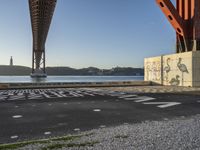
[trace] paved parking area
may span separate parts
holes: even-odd
[[[200,114],[200,95],[164,93],[145,93],[145,94],[130,92],[118,92],[102,89],[88,88],[65,89],[39,89],[17,90],[4,90],[0,91],[0,143],[4,143],[43,138],[47,138],[53,136],[59,136],[94,129],[120,125],[121,124],[126,124],[137,123],[149,120],[165,120],[177,117],[185,117]]]

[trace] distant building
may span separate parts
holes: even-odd
[[[10,62],[10,66],[13,66],[13,59],[11,55]]]

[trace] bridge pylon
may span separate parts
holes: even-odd
[[[32,70],[31,77],[45,77],[47,76],[45,66],[46,68],[45,55],[45,45],[48,33],[53,15],[55,8],[57,0],[29,0],[29,6],[31,21],[32,29],[33,43],[32,62]]]

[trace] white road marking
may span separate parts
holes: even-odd
[[[16,119],[24,117],[21,115],[14,115],[16,116],[12,116],[12,118]]]
[[[58,126],[67,126],[69,124],[65,123],[58,123]]]
[[[19,137],[16,135],[9,137],[12,139],[17,139]]]
[[[142,104],[153,105],[158,105],[160,106],[156,106],[160,108],[165,108],[177,105],[178,105],[182,104],[178,102],[147,102]]]
[[[75,128],[74,131],[80,131],[80,129],[79,128]]]
[[[134,101],[137,102],[142,102],[154,100],[156,99],[151,97],[141,96],[143,97],[138,97],[138,100]]]
[[[100,112],[102,110],[100,109],[95,109],[92,111],[96,112]]]
[[[152,101],[156,99],[154,98],[145,96],[141,96],[137,95],[134,93],[128,93],[113,91],[106,90],[90,89],[85,88],[81,88],[79,89],[43,89],[23,90],[15,90],[1,91],[0,94],[0,101],[7,100],[19,100],[34,99],[53,98],[72,97],[83,97],[86,95],[94,96],[100,94],[98,95],[103,95],[118,96],[116,97],[120,98],[115,101],[120,101],[120,99],[128,100],[133,101],[138,103],[143,102],[142,104],[149,104],[160,105],[156,107],[163,108],[165,108],[180,104],[182,103],[174,102],[156,102],[148,103],[148,101]],[[109,102],[106,100],[102,101],[105,102]],[[200,103],[200,100],[196,102]],[[93,103],[95,103],[95,101],[90,102]],[[67,103],[64,103],[64,105],[67,105]],[[53,104],[49,104],[50,107]],[[16,109],[19,106],[15,106]],[[33,107],[35,106],[33,105],[32,105]]]
[[[8,98],[8,100],[25,100],[25,95],[23,95],[17,94],[19,95],[15,95],[13,96]]]
[[[29,100],[36,99],[42,99],[43,97],[44,96],[33,93],[29,93],[28,98]]]
[[[126,98],[135,97],[139,95],[125,95],[123,96],[118,97],[121,98]]]
[[[52,133],[49,131],[45,132],[44,131],[44,135],[50,135]]]
[[[7,96],[0,96],[0,100],[3,101],[7,99],[9,97]]]
[[[51,91],[50,93],[58,97],[58,98],[62,98],[63,96],[55,92]]]
[[[100,125],[100,128],[105,128],[107,126],[105,125]]]

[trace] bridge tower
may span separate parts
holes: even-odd
[[[174,6],[170,0],[156,0],[157,3],[173,27],[176,32],[177,41],[176,43],[177,53],[179,53],[191,51],[199,51],[200,49],[200,0],[176,0],[176,7]]]
[[[32,29],[33,42],[32,61],[32,72],[31,77],[46,77],[45,62],[45,44],[49,29],[54,11],[56,4],[57,0],[29,0],[29,5],[31,21]]]

